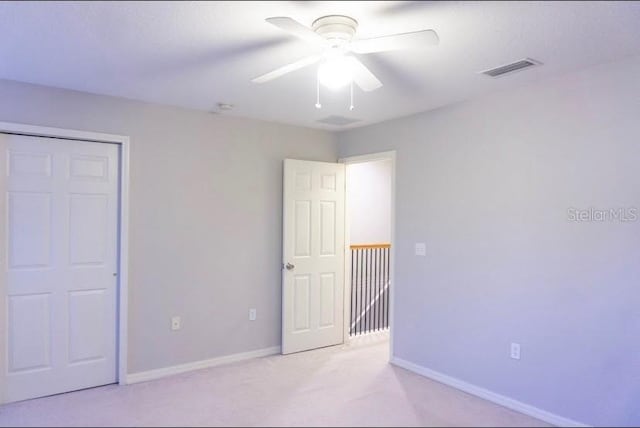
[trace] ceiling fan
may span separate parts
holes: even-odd
[[[265,19],[271,24],[305,41],[314,46],[325,49],[323,53],[309,56],[260,76],[251,80],[256,83],[263,83],[273,80],[291,72],[321,62],[318,71],[318,89],[320,83],[331,89],[338,89],[353,82],[364,91],[372,91],[381,87],[383,83],[363,64],[357,59],[356,55],[406,49],[421,48],[427,46],[437,45],[439,41],[437,33],[432,30],[426,30],[397,34],[365,39],[354,38],[358,25],[357,21],[351,17],[340,15],[330,15],[316,19],[310,28],[289,17],[274,17]]]

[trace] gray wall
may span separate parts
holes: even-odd
[[[280,345],[281,300],[282,160],[287,157],[313,160],[336,161],[335,141],[329,133],[256,121],[228,118],[206,113],[153,105],[121,99],[4,81],[0,81],[0,121],[16,122],[127,135],[131,137],[129,361],[129,372],[137,372]],[[171,315],[182,315],[182,331],[170,332]],[[257,307],[258,321],[248,322],[249,307]]]
[[[602,209],[640,207],[640,57],[604,65],[474,101],[338,134],[340,157],[390,150],[397,150],[395,356],[574,420],[595,425],[640,425],[640,222],[570,222],[567,210],[572,207]],[[522,344],[522,360],[509,359],[510,341]],[[413,255],[414,242],[427,242],[427,258]]]

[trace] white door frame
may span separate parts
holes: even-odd
[[[390,297],[389,318],[390,328],[389,332],[390,350],[389,356],[390,360],[393,358],[394,351],[393,342],[395,321],[394,323],[395,277],[395,257],[396,249],[395,245],[396,215],[395,199],[396,187],[396,150],[341,158],[338,161],[347,165],[382,160],[391,160],[391,211],[390,215],[391,225],[391,231],[390,242],[391,246],[390,253],[391,260],[390,267],[390,282],[389,289]],[[346,344],[350,341],[349,330],[351,299],[351,289],[350,285],[351,277],[350,249],[348,245],[345,245],[345,308],[344,325],[345,331],[344,335]],[[350,230],[349,207],[348,192],[345,192],[345,198],[346,202],[345,207],[345,243],[350,242]],[[348,185],[348,174],[345,174],[345,181],[347,187]]]
[[[128,232],[129,218],[129,148],[130,138],[126,136],[75,130],[6,122],[0,122],[0,133],[7,133],[31,136],[50,137],[91,142],[111,143],[120,145],[120,186],[119,197],[120,209],[119,213],[118,284],[118,334],[117,345],[118,363],[117,378],[120,385],[126,384],[127,365],[128,299],[128,246],[129,236]],[[7,329],[5,325],[6,317],[2,316],[0,320],[0,380],[6,375],[6,361],[2,361],[7,357],[6,340]],[[6,289],[6,276],[2,274],[0,278],[0,295],[4,296]],[[0,390],[0,403],[5,402],[4,391]],[[4,260],[0,260],[0,265],[4,274]],[[0,213],[1,220],[5,213]],[[4,226],[0,226],[0,230],[4,230]]]

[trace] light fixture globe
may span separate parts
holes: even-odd
[[[338,90],[350,84],[353,80],[353,61],[351,57],[343,55],[332,55],[322,62],[318,69],[318,79],[321,84],[331,90]]]

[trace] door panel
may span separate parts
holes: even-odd
[[[320,201],[320,256],[335,256],[336,254],[335,250],[336,234],[336,201]]]
[[[105,335],[100,333],[106,330],[107,312],[109,308],[108,299],[104,290],[90,290],[86,291],[73,291],[69,293],[69,362],[74,363],[91,360],[105,358]]]
[[[295,201],[295,242],[294,253],[297,258],[304,257],[309,257],[311,254],[311,201],[302,200],[304,201]]]
[[[9,192],[8,196],[9,242],[9,265],[11,269],[28,268],[43,268],[49,266],[51,247],[50,249],[51,227],[51,193],[23,192]],[[29,231],[29,233],[18,233],[14,231]]]
[[[310,327],[310,309],[311,304],[310,297],[311,280],[310,275],[295,275],[294,280],[294,288],[293,292],[294,296],[294,305],[292,309],[294,314],[294,327],[293,331],[296,333],[308,331]]]
[[[51,308],[50,294],[33,294],[29,295],[9,296],[9,351],[9,373],[16,373],[21,371],[50,368],[50,350],[51,328],[50,320]]]
[[[106,251],[108,246],[108,195],[97,195],[69,194],[69,244],[70,264],[74,266],[93,264],[103,264],[107,255]]]
[[[118,146],[111,144],[0,134],[0,146],[7,161],[5,196],[6,208],[6,242],[8,253],[5,290],[0,290],[8,309],[6,347],[8,359],[5,364],[5,401],[16,401],[116,382],[117,256],[118,209]]]
[[[70,176],[71,180],[90,180],[107,181],[109,177],[108,172],[109,158],[102,156],[86,156],[72,155],[70,158]]]
[[[30,176],[51,177],[51,164],[52,160],[50,155],[45,153],[13,152],[9,150],[8,160],[9,158],[9,176],[16,176],[25,175]]]
[[[285,269],[283,275],[283,337],[282,350],[285,354],[343,343],[344,264],[344,165],[329,163],[293,160],[287,159],[284,166],[284,221],[283,252]]]
[[[324,273],[320,275],[320,289],[321,293],[320,300],[320,327],[324,328],[329,327],[333,327],[335,324],[335,299],[336,295],[335,290],[336,286],[335,275],[334,273]]]

